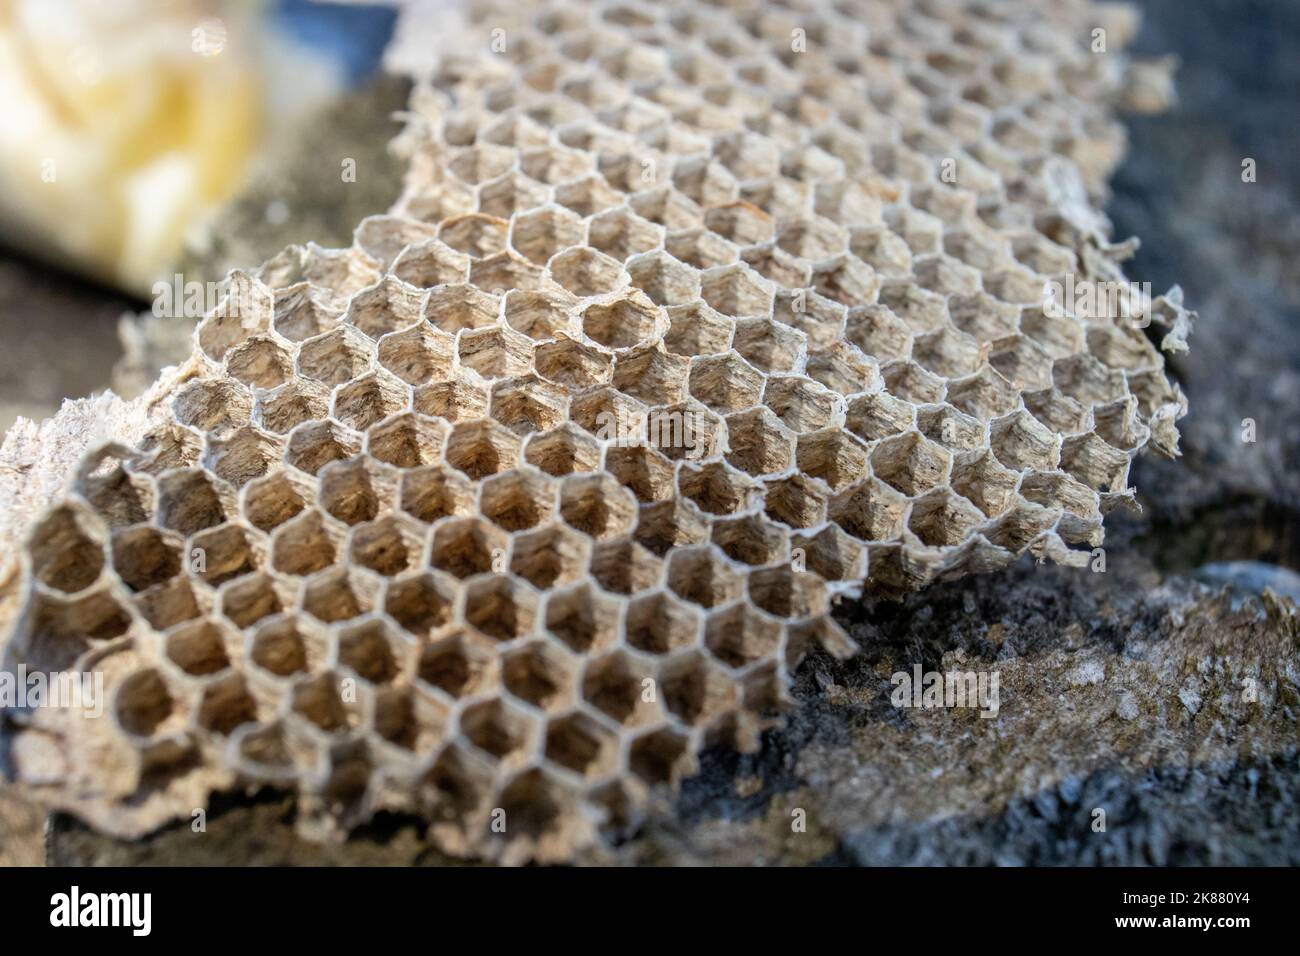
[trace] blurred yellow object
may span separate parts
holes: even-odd
[[[133,292],[145,295],[156,278],[170,273],[188,231],[237,187],[255,145],[261,110],[255,58],[240,39],[247,34],[249,5],[218,4],[186,0],[0,0],[0,232],[5,240]]]

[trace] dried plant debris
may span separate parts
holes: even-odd
[[[515,862],[559,859],[634,829],[651,787],[679,782],[709,743],[752,750],[786,704],[791,672],[814,643],[843,656],[855,647],[829,612],[840,595],[903,596],[933,581],[1004,566],[1023,553],[1077,565],[1102,541],[1102,514],[1133,499],[1128,465],[1144,446],[1172,456],[1185,402],[1144,330],[1148,318],[1174,328],[1165,345],[1181,349],[1189,318],[1176,294],[1154,300],[1127,285],[1097,206],[1124,141],[1111,109],[1126,96],[1128,10],[1060,1],[562,3],[479,7],[466,28],[477,53],[446,56],[416,90],[400,145],[411,161],[403,194],[389,214],[364,220],[350,249],[292,248],[231,282],[228,299],[198,326],[192,358],[144,400],[156,414],[144,439],[94,449],[63,496],[31,527],[14,581],[4,667],[101,675],[108,701],[101,719],[67,708],[9,708],[10,769],[36,793],[114,835],[135,836],[203,807],[213,790],[266,785],[297,791],[301,824],[318,837],[346,831],[384,809],[419,814],[444,852]]]

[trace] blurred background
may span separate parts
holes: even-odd
[[[20,415],[39,420],[55,412],[64,398],[85,396],[112,386],[131,395],[151,382],[160,366],[185,357],[191,317],[153,320],[154,282],[218,282],[230,267],[255,265],[289,242],[348,243],[352,227],[367,214],[384,209],[396,194],[400,174],[385,148],[397,128],[391,115],[405,104],[405,84],[382,73],[382,58],[398,16],[392,5],[291,0],[0,0],[0,343],[0,433]],[[357,174],[346,181],[339,170],[350,159]]]

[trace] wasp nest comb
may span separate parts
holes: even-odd
[[[405,193],[391,213],[362,222],[351,249],[293,248],[230,283],[229,299],[199,325],[193,357],[149,398],[155,419],[142,441],[97,449],[29,533],[16,580],[6,667],[104,675],[104,717],[39,708],[9,711],[11,766],[39,794],[114,834],[134,835],[203,806],[212,790],[266,784],[298,791],[303,821],[341,832],[383,809],[422,815],[442,849],[509,861],[570,859],[577,849],[634,827],[650,786],[679,781],[710,742],[752,749],[785,701],[789,674],[812,644],[845,655],[853,646],[829,613],[838,594],[901,595],[936,579],[1002,567],[1023,553],[1076,563],[1101,541],[1103,512],[1130,499],[1129,462],[1146,444],[1173,455],[1184,402],[1135,318],[1188,322],[1177,299],[1123,295],[1090,315],[1043,292],[1123,281],[1096,204],[1124,143],[1110,111],[1133,75],[1115,49],[1133,27],[1127,11],[1058,1],[569,3],[480,9],[467,30],[483,54],[451,56],[416,91],[401,144],[411,155]]]

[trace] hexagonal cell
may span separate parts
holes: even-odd
[[[787,559],[789,552],[789,544],[786,531],[779,526],[765,520],[761,515],[752,514],[716,520],[712,525],[711,540],[734,560],[751,565],[760,565]]]
[[[165,649],[167,658],[185,673],[192,676],[204,676],[216,673],[230,666],[229,648],[238,647],[238,641],[221,625],[209,620],[200,620],[183,625],[169,635],[166,640]]]
[[[356,525],[349,534],[349,553],[351,562],[369,568],[379,574],[390,577],[417,565],[420,560],[424,537],[422,525],[404,516],[388,514],[376,520]]]
[[[849,307],[867,306],[876,302],[881,293],[882,286],[880,278],[874,269],[851,254],[844,254],[827,261],[816,264],[811,277],[811,285],[819,295]]]
[[[539,379],[534,374],[520,378],[501,381],[494,384],[491,392],[490,411],[492,417],[520,436],[554,427],[563,421],[568,403],[568,396],[565,391]]]
[[[624,627],[625,641],[630,646],[644,652],[658,655],[667,654],[696,643],[699,637],[701,616],[699,612],[667,592],[656,591],[635,597],[628,606]]]
[[[126,471],[123,460],[115,455],[127,451],[120,446],[108,446],[86,456],[78,468],[74,488],[110,527],[116,528],[146,521],[155,510],[156,499],[152,482],[142,474],[131,474]],[[151,460],[141,461],[138,457],[132,462],[133,470],[157,475],[173,467],[191,465],[198,460],[198,441],[191,431],[174,425],[175,430],[194,443],[181,454],[173,455],[154,445],[158,432],[153,432],[141,441],[141,454],[151,454]]]
[[[158,479],[158,521],[163,527],[188,535],[219,524],[226,520],[234,511],[232,497],[225,488],[218,487],[206,473],[198,469],[185,469],[165,473]]]
[[[612,364],[610,356],[599,349],[585,345],[560,332],[556,341],[544,343],[537,347],[535,366],[540,375],[572,390],[580,390],[608,381],[610,377]]]
[[[822,385],[804,377],[803,376],[774,376],[768,379],[763,390],[762,402],[775,412],[780,421],[793,430],[802,433],[826,428],[833,423],[837,415],[837,396]]]
[[[496,321],[499,309],[499,301],[497,297],[470,284],[452,284],[435,288],[428,294],[423,315],[435,328],[452,335],[464,329],[477,329],[493,325]]]
[[[324,672],[296,683],[293,688],[291,710],[296,715],[322,731],[332,734],[344,734],[360,726],[362,718],[358,708],[345,702],[341,694],[342,676],[331,672]]]
[[[1019,481],[1018,476],[1001,465],[989,450],[972,459],[956,461],[953,466],[951,484],[954,490],[972,502],[988,516],[993,517],[1002,513],[1010,506]]]
[[[611,446],[607,451],[605,467],[621,484],[631,489],[640,502],[663,500],[672,493],[674,485],[673,466],[663,455],[646,445]]]
[[[668,351],[681,356],[690,356],[722,353],[728,351],[735,322],[721,315],[701,301],[681,305],[669,307],[667,311],[670,325],[664,337],[664,346]]]
[[[269,336],[256,336],[230,350],[226,355],[226,373],[249,387],[273,388],[283,383],[292,374],[292,362],[287,351]]]
[[[156,630],[165,630],[183,621],[199,617],[209,609],[207,595],[199,595],[194,584],[186,578],[174,578],[145,589],[135,596],[134,603],[141,615]]]
[[[804,618],[825,613],[829,608],[829,599],[825,585],[816,575],[796,570],[791,565],[780,565],[775,567],[761,568],[750,573],[747,584],[749,597],[758,607],[778,617],[786,619]]]
[[[278,334],[293,342],[301,342],[334,328],[341,319],[344,304],[328,291],[316,286],[303,282],[275,293],[273,328]]]
[[[524,449],[524,460],[547,473],[556,477],[580,471],[594,471],[600,464],[600,445],[575,426],[567,423],[544,433],[534,433],[528,440]]]
[[[621,650],[617,650],[591,661],[586,668],[581,685],[583,699],[619,724],[626,726],[638,726],[654,720],[658,717],[659,709],[654,695],[648,692],[653,685],[654,677],[652,669]]]
[[[661,306],[672,306],[688,304],[700,298],[700,281],[698,272],[665,252],[657,251],[631,258],[626,266],[632,285],[644,292],[652,301]]]
[[[466,738],[476,746],[496,759],[522,758],[525,752],[533,749],[537,726],[534,721],[520,710],[497,699],[472,704],[460,716],[460,726]]]
[[[295,618],[276,617],[261,623],[253,633],[248,654],[253,663],[279,678],[289,678],[297,674],[309,674],[319,668],[324,661],[328,648],[325,638],[308,624]]]
[[[729,667],[742,668],[758,660],[774,657],[779,648],[783,632],[781,625],[757,612],[744,603],[737,603],[709,615],[705,625],[705,645],[714,657]]]
[[[457,378],[447,381],[435,382],[416,388],[413,393],[412,409],[418,413],[444,419],[450,422],[466,421],[480,418],[486,413],[488,405],[488,394],[486,390],[462,378]]]
[[[764,317],[738,320],[735,325],[734,348],[751,364],[766,373],[787,372],[795,367],[804,350],[805,337],[798,331]]]
[[[703,511],[710,514],[729,514],[756,503],[761,494],[761,486],[740,472],[720,462],[713,462],[697,468],[688,462],[678,470],[677,483],[681,494],[691,501]]]
[[[347,668],[363,679],[373,684],[386,684],[391,682],[407,667],[413,645],[409,641],[394,633],[382,621],[369,621],[343,628],[337,635],[337,664]]]
[[[1014,410],[1019,403],[1019,391],[998,372],[987,365],[974,375],[966,379],[950,383],[947,390],[947,401],[958,409],[983,421],[1007,414]]]
[[[436,462],[439,458],[444,439],[449,429],[447,422],[406,411],[373,426],[367,434],[366,444],[368,453],[377,460],[404,469],[414,468]]]
[[[918,498],[914,503],[908,521],[908,529],[925,544],[932,547],[954,546],[960,544],[976,526],[984,520],[984,516],[964,499],[945,490],[940,490]]]
[[[458,592],[454,581],[436,572],[424,572],[392,580],[386,590],[383,610],[408,632],[418,637],[426,637],[451,620]]]
[[[543,340],[556,337],[557,333],[571,329],[572,323],[570,310],[575,301],[570,295],[555,291],[534,291],[510,290],[504,297],[504,319],[509,326],[535,340]]]
[[[721,236],[704,228],[696,228],[669,233],[664,243],[665,251],[675,259],[701,270],[713,269],[738,262],[740,252],[734,244]]]
[[[684,655],[678,655],[664,662],[660,671],[660,684],[666,709],[688,725],[703,726],[735,707],[738,695],[735,683],[702,653],[697,651]]]
[[[450,337],[424,322],[400,332],[384,336],[378,343],[378,360],[383,367],[408,384],[419,385],[437,378],[445,378],[450,374],[454,355],[454,344]]]
[[[774,301],[774,290],[771,284],[745,265],[739,264],[708,271],[701,275],[701,296],[707,304],[721,314],[739,318],[750,316],[770,316]]]
[[[904,435],[883,440],[871,454],[871,466],[873,474],[909,496],[921,494],[947,480],[951,459],[950,452],[912,431]]]
[[[303,610],[325,624],[356,618],[373,610],[377,602],[379,586],[372,576],[344,568],[326,570],[308,580],[303,587],[301,602]]]
[[[722,422],[698,402],[691,401],[653,408],[646,414],[644,437],[657,451],[673,461],[689,460],[694,461],[716,455],[721,447],[720,443]],[[616,439],[624,444],[641,439],[633,429],[631,433],[620,433]]]
[[[912,343],[912,334],[907,324],[900,319],[886,306],[877,305],[853,309],[848,312],[845,329],[845,338],[867,355],[882,361],[904,358],[910,354]]]
[[[416,666],[417,679],[430,687],[436,688],[455,698],[470,696],[494,684],[496,657],[494,651],[488,643],[471,632],[461,630],[422,646]]]
[[[68,593],[80,591],[96,581],[104,564],[104,550],[100,538],[89,517],[67,505],[60,505],[34,527],[29,535],[33,573],[44,586]],[[175,554],[170,554],[160,535],[150,529],[139,529],[127,540],[120,534],[114,536],[113,551],[115,568],[120,564],[125,568],[124,580],[133,579],[138,583],[132,587],[137,590],[174,575]],[[134,547],[129,546],[131,541],[138,542]],[[147,536],[141,539],[141,530]]]
[[[830,525],[811,536],[793,534],[790,542],[792,551],[802,558],[803,567],[829,581],[849,581],[865,579],[867,571],[866,549],[847,534],[838,525]]]
[[[228,349],[242,341],[249,333],[267,330],[272,316],[273,297],[269,289],[259,281],[243,272],[235,271],[228,277],[226,294],[216,308],[200,322],[196,338],[201,349],[214,361],[221,361]],[[182,303],[174,302],[172,307],[179,307]]]
[[[759,407],[730,416],[727,420],[728,444],[726,459],[730,464],[751,475],[758,476],[783,472],[792,465],[794,457],[794,441],[769,408]]]
[[[576,678],[576,666],[574,661],[550,641],[536,640],[508,651],[502,661],[502,682],[505,688],[518,699],[545,710],[555,710],[569,706],[572,700]]]
[[[122,636],[131,626],[131,617],[108,592],[101,590],[73,599],[65,599],[37,591],[32,599],[23,624],[23,636],[26,641],[26,661],[29,668],[56,671],[68,670],[80,656],[93,646],[92,642],[106,642]]]
[[[1049,509],[1060,508],[1073,515],[1092,521],[1099,520],[1101,516],[1098,506],[1098,495],[1091,488],[1068,476],[1058,472],[1053,474],[1032,473],[1025,475],[1018,490],[1025,500]]]
[[[741,200],[710,207],[705,211],[704,224],[710,233],[741,246],[747,246],[768,242],[776,234],[773,218],[751,203]]]
[[[1052,382],[1052,356],[1040,345],[1032,339],[1025,336],[1010,336],[993,343],[989,358],[989,364],[1018,389],[1030,389],[1051,387]],[[1092,348],[1093,353],[1097,354],[1098,349]]]
[[[1109,445],[1094,433],[1088,435],[1067,437],[1062,441],[1060,461],[1062,469],[1093,490],[1106,493],[1126,490],[1130,458],[1128,454]]]
[[[346,425],[359,430],[364,430],[388,417],[404,410],[409,403],[409,390],[405,383],[386,372],[377,371],[369,373],[337,390],[333,402],[333,416]]]
[[[493,421],[479,421],[456,425],[447,439],[445,454],[446,461],[472,479],[477,480],[514,467],[519,460],[520,442],[517,436],[503,426]]]
[[[582,325],[585,335],[604,346],[616,349],[629,348],[650,342],[657,336],[661,328],[661,309],[641,293],[634,292],[611,302],[594,304],[582,312]]]
[[[258,395],[253,418],[260,426],[270,432],[283,435],[304,422],[314,419],[322,419],[328,416],[330,403],[329,389],[319,383],[296,379],[268,393],[264,392]]]
[[[894,490],[873,478],[833,497],[828,504],[827,516],[851,535],[866,541],[893,541],[901,536],[908,502]]]
[[[986,425],[946,404],[932,406],[923,406],[918,410],[916,427],[925,437],[953,451],[973,451],[985,446],[987,429]]]
[[[697,203],[669,186],[661,186],[636,193],[628,197],[628,204],[638,215],[667,229],[682,229],[696,227],[702,224],[703,214]]]
[[[101,546],[90,537],[83,537],[77,525],[64,526],[66,510],[60,509],[38,527],[33,536],[32,557],[37,578],[46,586],[69,593],[80,591],[98,578],[103,561]],[[111,551],[113,570],[132,591],[140,591],[173,578],[181,572],[184,542],[181,537],[146,526],[137,526],[116,532],[111,537]]]
[[[509,641],[527,634],[533,629],[538,603],[536,594],[525,584],[510,575],[493,575],[470,582],[466,589],[465,613],[467,621],[483,633],[500,641]]]
[[[816,261],[830,258],[848,250],[849,235],[846,229],[821,217],[782,222],[776,236],[777,245],[790,254],[799,258]]]
[[[584,582],[566,589],[552,589],[547,592],[543,621],[545,629],[576,653],[583,654],[608,648],[618,637],[622,602],[601,593],[588,583]]]
[[[359,457],[344,462],[332,463],[320,471],[317,499],[322,509],[343,523],[353,525],[372,520],[389,507],[395,488],[395,478],[389,470],[364,458]]]
[[[188,557],[190,569],[209,584],[217,586],[226,581],[246,574],[260,566],[264,560],[264,545],[261,536],[247,531],[238,525],[227,524],[212,529],[208,529],[191,538]]]
[[[805,369],[806,374],[827,388],[846,396],[865,391],[878,387],[880,380],[879,370],[874,363],[866,359],[856,347],[842,342],[826,348],[813,350],[809,353]]]
[[[714,548],[708,545],[677,548],[668,555],[667,584],[672,590],[686,600],[706,608],[715,607],[735,599],[743,592],[744,584],[743,579]]]
[[[868,451],[858,440],[848,433],[837,429],[829,429],[800,436],[797,447],[797,461],[799,470],[805,474],[825,481],[835,492],[869,475]]]
[[[490,216],[509,219],[517,214],[542,205],[548,201],[550,191],[543,185],[520,173],[513,171],[478,187],[478,211]]]
[[[309,475],[316,475],[331,462],[350,458],[360,451],[362,443],[360,435],[329,420],[307,422],[295,428],[289,437],[284,460],[290,465]]]
[[[503,568],[509,540],[505,534],[487,522],[475,517],[452,518],[439,524],[435,530],[432,541],[431,563],[461,579]]]
[[[448,170],[464,183],[473,185],[493,179],[503,174],[513,166],[515,159],[514,151],[504,146],[488,143],[483,143],[460,150],[448,163]]]
[[[275,530],[272,539],[272,554],[271,563],[274,569],[284,574],[305,575],[313,573],[334,563],[343,542],[344,532],[314,509],[304,511]]]
[[[481,487],[479,509],[482,514],[509,532],[513,532],[531,528],[554,511],[555,491],[553,482],[545,476],[526,471],[512,471],[495,476],[484,481]]]
[[[166,683],[156,669],[149,668],[136,671],[125,678],[116,693],[114,701],[114,714],[119,725],[128,733],[140,737],[150,737],[159,732],[175,713],[175,702],[168,691]]]
[[[253,403],[249,390],[241,384],[227,379],[199,379],[182,388],[172,400],[172,409],[178,421],[197,430],[210,433],[223,433],[239,428],[249,422]]]
[[[358,330],[350,326],[341,326],[321,335],[303,342],[299,349],[297,359],[297,371],[301,375],[332,388],[350,381],[371,368],[373,344]]]
[[[1060,437],[1044,426],[1028,413],[1023,410],[992,422],[990,427],[991,447],[1000,462],[1011,470],[1020,471],[1027,469],[1052,470],[1056,468],[1059,460]]]
[[[583,712],[574,712],[552,720],[548,725],[545,744],[545,755],[551,761],[589,779],[596,779],[610,774],[617,768],[619,753],[618,738]]]
[[[691,394],[706,405],[724,414],[749,408],[757,404],[763,385],[763,375],[733,352],[723,355],[702,357],[691,366],[689,377],[689,389]]]
[[[914,407],[909,403],[882,391],[857,397],[848,404],[845,427],[868,442],[902,433],[912,427],[915,413]]]
[[[577,247],[560,252],[549,262],[548,271],[551,278],[570,293],[580,298],[601,295],[615,291],[627,283],[627,276],[619,262],[606,255],[588,247]]]
[[[255,723],[258,719],[258,709],[256,701],[249,693],[242,677],[236,673],[215,680],[205,687],[197,712],[197,724],[206,731],[223,736],[228,736],[241,725]]]
[[[283,613],[293,606],[295,596],[293,589],[273,576],[263,573],[259,573],[239,580],[232,580],[221,587],[218,597],[219,612],[239,628],[246,628],[269,616]]]
[[[584,241],[586,229],[581,217],[568,209],[552,205],[523,213],[515,218],[511,226],[510,244],[518,252],[539,266],[543,266],[561,250],[579,245]]]
[[[473,286],[490,290],[495,296],[501,296],[510,290],[537,291],[542,287],[543,270],[516,253],[508,250],[484,259],[473,261],[470,272],[470,281]]]
[[[400,506],[403,511],[422,522],[431,523],[451,515],[466,515],[473,511],[474,490],[468,481],[460,474],[438,466],[431,466],[426,468],[407,470],[402,473],[399,489]]]
[[[343,320],[358,329],[373,340],[385,335],[408,327],[419,321],[426,292],[389,275],[374,285],[358,292],[349,305]]]
[[[268,532],[299,513],[315,495],[310,481],[288,471],[281,471],[249,483],[242,492],[241,514],[255,527]]]
[[[503,327],[493,327],[464,332],[458,339],[458,352],[461,365],[474,370],[484,377],[489,379],[523,375],[531,371],[534,352],[532,342],[525,336]]]
[[[623,206],[597,215],[591,221],[588,241],[591,246],[614,259],[622,261],[632,256],[655,249],[663,242],[663,228],[638,216],[627,207]]]
[[[560,495],[560,514],[564,521],[573,528],[598,540],[608,539],[629,532],[636,518],[636,502],[634,496],[609,474],[571,475],[562,480]]]
[[[560,184],[555,187],[555,202],[585,218],[617,206],[622,202],[622,195],[608,184],[604,177],[598,174],[593,174],[577,180]]]
[[[675,403],[682,399],[690,361],[679,356],[660,351],[655,347],[643,347],[620,355],[616,360],[613,383],[616,389],[647,403],[658,405]]]
[[[506,248],[510,226],[509,221],[478,213],[471,213],[444,220],[438,228],[438,239],[452,249],[474,258],[483,258],[502,251]]]
[[[412,244],[400,253],[392,265],[393,274],[402,281],[418,288],[427,289],[446,284],[463,283],[468,278],[470,261],[468,256],[451,248],[444,243],[435,239]]]
[[[264,475],[281,460],[284,450],[284,438],[266,433],[250,425],[228,434],[224,437],[209,436],[204,457],[204,464],[219,477],[237,488],[256,478]]]

